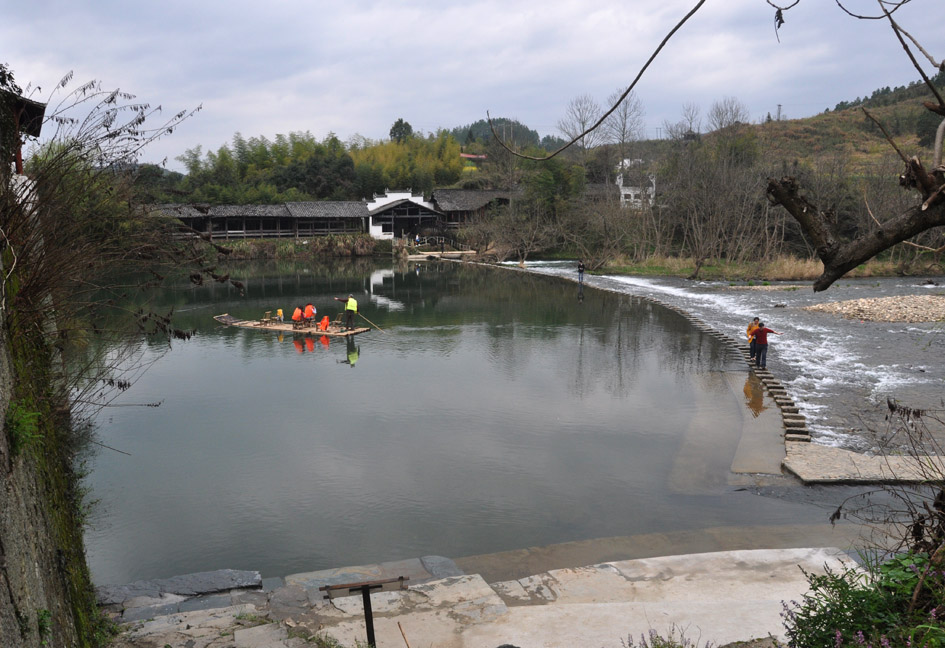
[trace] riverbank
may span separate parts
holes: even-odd
[[[819,260],[784,255],[760,262],[733,262],[722,259],[707,260],[699,266],[694,258],[653,256],[639,262],[619,258],[598,270],[594,274],[617,274],[650,277],[673,277],[714,281],[748,282],[755,285],[765,282],[784,281],[811,282],[823,273],[823,264]],[[891,277],[907,275],[924,276],[930,273],[941,274],[942,269],[937,265],[918,262],[907,264],[886,260],[872,259],[848,272],[843,278]]]
[[[177,648],[287,648],[363,645],[366,630],[361,596],[344,596],[325,601],[323,587],[406,577],[406,590],[372,593],[373,624],[378,648],[433,645],[442,648],[493,648],[499,645],[561,647],[587,644],[615,648],[654,632],[680,641],[683,637],[700,646],[753,640],[784,641],[781,619],[783,601],[799,600],[809,587],[803,571],[819,573],[853,564],[843,550],[804,547],[774,549],[727,549],[714,552],[612,560],[580,567],[554,568],[512,579],[494,580],[467,568],[490,564],[487,557],[473,557],[455,562],[438,556],[296,574],[263,585],[258,573],[223,571],[111,589],[106,610],[124,626],[113,648],[173,647]],[[742,545],[770,535],[761,527],[729,538]],[[807,541],[829,537],[843,541],[844,535],[823,529],[807,529]],[[672,538],[664,537],[659,549],[672,550]]]
[[[824,303],[806,307],[805,310],[836,314],[846,319],[877,322],[904,322],[908,323],[937,322],[945,320],[945,288],[940,295],[912,295],[899,297],[867,298]]]

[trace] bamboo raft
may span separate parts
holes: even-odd
[[[223,325],[252,329],[289,333],[334,337],[348,337],[371,331],[369,327],[357,327],[347,331],[342,324],[336,322],[330,322],[326,330],[320,329],[317,322],[305,323],[300,325],[290,321],[281,322],[275,319],[245,320],[238,319],[225,313],[225,314],[212,316],[214,320]]]

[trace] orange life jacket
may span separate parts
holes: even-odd
[[[303,316],[303,314],[301,309],[302,308],[296,307],[293,313],[292,318],[293,321],[301,321]]]

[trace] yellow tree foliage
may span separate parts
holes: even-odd
[[[368,148],[349,151],[356,167],[365,166],[383,169],[383,178],[387,188],[429,193],[434,187],[454,184],[460,178],[464,164],[460,156],[461,148],[457,141],[446,131],[440,131],[435,135],[407,137],[403,142],[389,141]]]

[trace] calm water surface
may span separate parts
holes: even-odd
[[[176,305],[176,325],[197,330],[193,340],[175,344],[115,404],[161,402],[160,407],[113,407],[101,416],[100,440],[131,455],[102,450],[95,457],[88,483],[100,505],[86,543],[95,581],[104,584],[221,568],[261,570],[263,577],[432,554],[454,557],[583,539],[734,524],[824,522],[824,508],[759,496],[725,484],[745,403],[723,377],[744,367],[727,359],[718,341],[694,330],[680,315],[641,299],[587,288],[580,300],[575,285],[560,278],[444,263],[400,270],[357,267],[305,272],[260,265],[231,269],[247,286],[245,297],[222,285],[168,288],[161,303]],[[211,318],[222,312],[247,318],[312,300],[322,315],[338,311],[332,296],[356,295],[364,315],[386,331],[357,336],[355,343],[220,327]],[[693,490],[690,478],[680,480],[680,456],[693,429],[707,417],[718,423],[717,452],[698,457],[706,474],[719,475]]]

